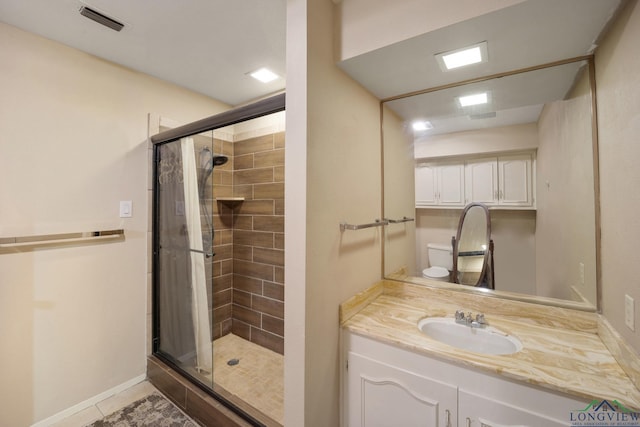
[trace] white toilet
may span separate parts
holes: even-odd
[[[450,280],[450,272],[453,267],[453,259],[452,248],[450,244],[429,243],[427,246],[428,248],[428,258],[430,267],[426,268],[422,272],[423,277],[433,280],[447,282]]]

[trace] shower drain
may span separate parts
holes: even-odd
[[[233,366],[239,364],[240,360],[236,358],[232,358],[226,363],[230,366]]]

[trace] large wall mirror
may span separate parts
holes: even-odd
[[[445,286],[471,292],[494,293],[501,296],[593,309],[597,306],[596,203],[595,193],[597,160],[594,156],[595,136],[592,113],[592,79],[590,75],[590,56],[501,74],[491,77],[426,90],[381,102],[384,163],[384,216],[391,219],[412,216],[416,221],[391,224],[385,230],[385,276],[418,283]],[[491,238],[493,242],[494,290],[449,283],[445,280],[435,283],[425,270],[443,261],[437,249],[450,245],[465,206],[476,202],[487,204],[491,214]],[[482,98],[477,104],[464,106],[466,96]]]
[[[597,127],[594,110],[593,52],[623,4],[623,0],[510,0],[492,4],[478,3],[476,12],[458,10],[452,2],[440,2],[441,13],[423,21],[413,19],[411,2],[353,2],[363,10],[350,10],[341,24],[359,29],[342,32],[341,46],[351,46],[365,40],[372,42],[351,56],[352,50],[341,51],[340,67],[381,100],[382,169],[383,173],[383,217],[390,221],[384,228],[383,265],[384,277],[427,285],[588,310],[598,310],[599,295],[598,188]],[[459,220],[466,205],[478,202],[488,207],[493,255],[476,259],[493,259],[492,282],[495,289],[453,283],[455,278],[440,269],[423,273],[434,266],[453,270],[452,237],[457,235]],[[444,56],[475,47],[476,62],[468,66],[447,67]],[[365,18],[388,16],[391,7],[398,11],[381,32]]]

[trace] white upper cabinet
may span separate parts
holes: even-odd
[[[464,162],[457,163],[425,164],[417,164],[415,172],[415,180],[416,206],[420,207],[435,206],[444,206],[459,207],[464,206],[465,202],[464,187]]]
[[[473,202],[479,202],[491,207],[522,209],[535,209],[534,188],[535,162],[533,153],[522,153],[480,158],[465,159],[455,163],[450,162],[422,164],[416,165],[416,207],[460,207]]]
[[[490,205],[494,205],[498,204],[499,195],[498,180],[498,167],[496,158],[487,159],[483,159],[471,160],[466,163],[465,170],[465,184],[466,200],[468,203],[472,202],[478,202]]]
[[[422,206],[437,205],[437,176],[436,167],[431,165],[422,164],[416,166],[415,173],[415,196],[416,206]]]
[[[498,157],[499,185],[499,204],[511,206],[533,206],[532,162],[532,158],[531,154],[521,154],[523,155],[504,156]]]

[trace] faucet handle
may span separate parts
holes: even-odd
[[[486,325],[487,323],[485,319],[485,318],[484,314],[480,313],[476,314],[476,322],[482,325]]]
[[[455,315],[455,320],[458,321],[465,320],[465,314],[463,310],[456,310]]]

